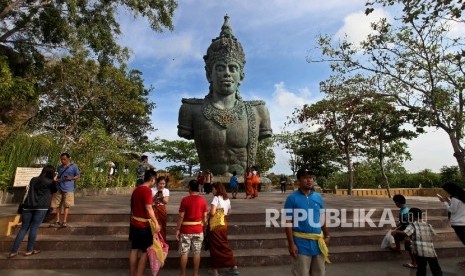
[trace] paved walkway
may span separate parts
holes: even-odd
[[[70,221],[71,223],[73,214],[91,213],[102,214],[109,213],[116,214],[120,213],[129,214],[130,195],[105,195],[103,196],[97,196],[79,197],[75,199],[76,206],[72,207],[70,211]],[[289,193],[285,194],[278,192],[265,192],[259,194],[259,197],[255,199],[244,199],[244,194],[239,194],[237,199],[232,199],[232,207],[234,213],[255,213],[260,212],[264,213],[266,208],[274,208],[278,209],[283,208],[284,202]],[[398,210],[391,199],[378,197],[361,197],[341,196],[330,194],[323,194],[324,201],[327,208],[347,208],[351,209],[356,208],[374,208],[378,209],[389,208]],[[431,208],[444,208],[437,198],[433,197],[406,197],[408,206],[414,206],[424,210]],[[167,207],[168,214],[176,214],[182,197],[189,194],[186,192],[175,191],[171,192],[170,201]],[[9,204],[0,206],[0,216],[14,214],[17,209],[17,204]],[[204,196],[209,203],[214,197],[210,194]]]
[[[328,265],[326,276],[416,276],[416,270],[403,267],[401,262],[358,262],[354,263],[337,263]],[[128,276],[128,270],[113,270],[109,269],[103,270],[16,270],[0,270],[0,275],[5,276],[75,276],[79,275],[92,276]],[[290,266],[269,266],[267,267],[249,267],[239,268],[242,276],[253,276],[257,275],[262,276],[280,276],[291,275],[290,270]],[[461,260],[457,258],[439,259],[439,261],[443,270],[444,276],[461,276],[465,275],[465,269],[460,268],[457,263]],[[179,276],[179,271],[174,269],[166,270],[162,269],[157,276]],[[206,276],[210,275],[207,269],[200,269],[200,276]],[[192,275],[192,271],[188,270],[187,276]],[[148,269],[145,275],[150,275]],[[429,271],[427,275],[432,275]]]

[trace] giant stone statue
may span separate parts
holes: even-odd
[[[239,87],[244,78],[245,55],[242,47],[233,34],[229,22],[229,16],[224,16],[225,20],[219,36],[213,40],[204,57],[206,74],[209,84],[209,92],[204,99],[190,98],[183,98],[178,117],[178,136],[188,139],[194,139],[199,157],[201,169],[205,170],[209,169],[215,175],[228,175],[235,170],[241,176],[246,168],[254,165],[256,156],[258,140],[272,136],[269,113],[263,101],[245,101],[240,97]]]

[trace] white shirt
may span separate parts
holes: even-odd
[[[224,215],[226,215],[230,212],[229,211],[231,208],[230,200],[228,199],[224,200],[222,196],[215,196],[212,201],[211,204],[216,206],[218,208],[223,208],[224,210]]]
[[[165,205],[165,204],[161,202],[160,203],[158,199],[157,201],[156,194],[158,193],[158,189],[155,187],[150,189],[152,190],[153,203],[151,204],[156,205]],[[170,193],[168,189],[167,188],[163,188],[162,193],[163,197],[169,197],[170,195]]]
[[[465,226],[465,202],[464,204],[461,200],[454,198],[456,197],[452,197],[451,199],[450,206],[449,203],[445,202],[444,203],[446,207],[451,214],[450,220],[450,224],[453,226]]]

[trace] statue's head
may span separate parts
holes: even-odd
[[[207,50],[207,54],[203,57],[205,62],[205,67],[207,78],[210,82],[213,66],[218,62],[223,62],[227,64],[233,62],[237,63],[239,65],[240,75],[241,81],[245,75],[243,70],[245,63],[245,55],[242,47],[240,43],[234,36],[232,32],[231,26],[229,24],[229,16],[226,15],[224,18],[225,20],[221,30],[220,34],[217,38],[213,39],[211,44]]]

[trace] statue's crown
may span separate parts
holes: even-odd
[[[245,64],[245,55],[242,47],[239,41],[233,35],[231,27],[229,23],[229,17],[227,14],[224,18],[224,23],[221,29],[220,35],[217,38],[213,39],[211,44],[207,50],[207,54],[203,57],[206,64],[206,69],[211,72],[214,63],[219,60],[230,61],[235,61],[243,68]]]

